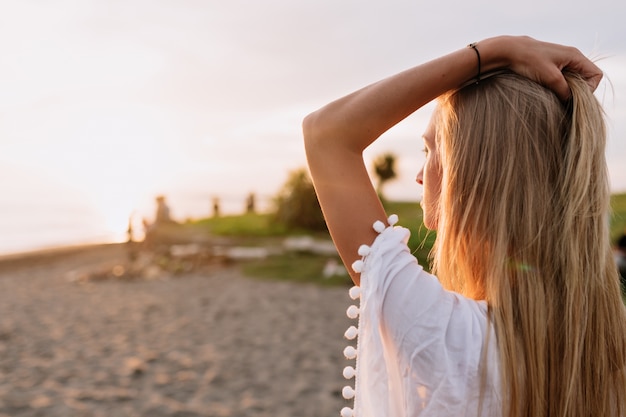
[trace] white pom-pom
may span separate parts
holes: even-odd
[[[383,222],[377,220],[373,225],[374,230],[379,233],[382,233],[385,229],[386,228]]]
[[[354,272],[360,273],[362,271],[364,263],[362,260],[357,260],[352,264],[352,268]]]
[[[395,214],[393,214],[389,216],[388,221],[389,225],[394,226],[398,221],[399,220],[397,215]]]
[[[351,319],[356,319],[358,316],[360,311],[358,307],[354,305],[350,305],[352,306],[349,306],[346,312],[347,316]]]
[[[345,357],[348,359],[352,359],[356,358],[357,354],[357,349],[352,346],[347,346],[344,350],[343,352]]]
[[[344,334],[344,337],[349,340],[352,340],[356,338],[358,334],[358,329],[354,326],[350,326],[346,331]]]
[[[344,407],[341,411],[341,417],[353,417],[354,415],[354,414],[352,409],[348,407]]]
[[[344,399],[349,400],[355,397],[355,393],[354,389],[350,386],[344,386],[342,390],[342,395]]]
[[[355,300],[360,297],[361,291],[361,290],[359,286],[353,286],[349,291],[349,295],[352,300]]]
[[[343,375],[345,379],[349,379],[353,378],[356,374],[356,369],[351,366],[346,366],[343,370]]]
[[[370,247],[367,245],[364,244],[360,246],[358,250],[358,254],[361,256],[365,256],[369,255],[370,251]]]

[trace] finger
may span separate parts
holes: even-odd
[[[592,90],[592,92],[596,90],[603,77],[603,73],[602,72],[598,70],[598,72],[591,75],[585,77],[585,80]]]
[[[544,86],[548,88],[554,92],[560,100],[565,101],[569,99],[571,95],[571,91],[567,82],[563,74],[556,66],[546,72],[541,82]]]
[[[589,81],[588,81],[592,89],[592,91],[595,91],[599,85],[603,77],[603,73],[600,73],[600,74],[593,78],[590,78]]]
[[[579,56],[577,60],[569,63],[565,68],[574,72],[580,74],[593,91],[597,88],[603,76],[602,70],[590,60],[577,50]]]
[[[575,66],[569,65],[564,68],[564,70],[570,71],[581,76],[582,78],[590,88],[592,92],[596,90],[603,77],[603,73],[599,68],[594,65],[585,69],[581,68],[581,66]]]

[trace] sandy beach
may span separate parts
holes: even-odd
[[[86,271],[108,268],[116,262],[124,262],[127,255],[123,245],[106,245],[0,258],[0,416],[23,417],[29,416],[186,417],[337,416],[345,402],[339,393],[346,382],[340,373],[347,363],[341,352],[346,343],[342,334],[350,322],[344,315],[350,301],[346,288],[324,288],[313,285],[258,280],[242,276],[237,265],[207,268],[180,275],[158,277],[153,279],[83,281],[75,279]]]

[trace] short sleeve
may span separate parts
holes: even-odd
[[[498,415],[500,411],[497,392],[498,382],[496,342],[492,327],[487,324],[487,303],[474,301],[444,289],[435,276],[428,273],[419,265],[407,246],[409,230],[399,227],[385,227],[371,246],[362,251],[363,259],[356,265],[361,271],[361,279],[355,390],[354,415],[364,417],[385,415],[404,416],[449,416],[477,415],[481,383],[481,366],[486,365],[485,392],[481,415]]]

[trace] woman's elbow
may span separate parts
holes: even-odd
[[[346,147],[346,141],[336,139],[346,137],[346,128],[338,120],[335,114],[327,108],[324,107],[306,116],[303,120],[302,127],[305,149],[308,157],[319,154],[326,155],[339,147]]]
[[[319,141],[320,133],[321,130],[319,120],[318,113],[317,111],[308,115],[303,119],[302,126],[303,138],[305,143],[305,147],[308,148],[312,145]]]

